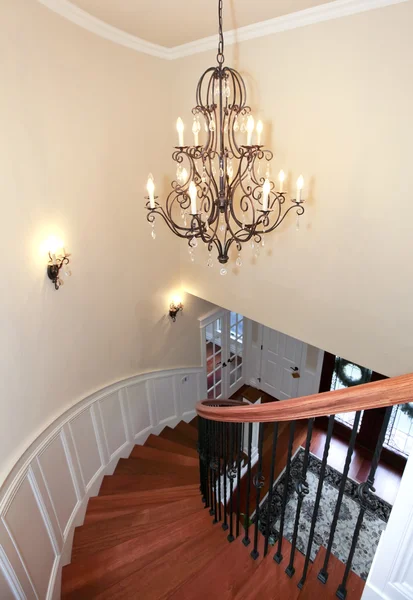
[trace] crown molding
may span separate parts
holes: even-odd
[[[159,58],[167,60],[174,60],[207,51],[216,49],[218,40],[217,34],[188,43],[170,48],[149,42],[114,27],[91,15],[68,0],[37,0],[43,5],[85,29],[101,37],[136,51]],[[310,25],[410,1],[411,0],[335,0],[330,2],[311,8],[225,32],[225,44],[228,45],[259,38]]]
[[[331,2],[276,18],[260,22],[233,30],[225,32],[225,46],[232,45],[237,43],[267,36],[298,28],[376,9],[405,2],[411,0],[336,0]],[[171,60],[176,59],[210,50],[216,50],[219,36],[215,35],[169,49],[167,58]]]
[[[114,27],[95,17],[77,6],[68,0],[37,0],[43,5],[63,17],[85,29],[103,38],[138,52],[150,55],[158,58],[165,59],[169,58],[170,49],[160,45],[152,43]]]

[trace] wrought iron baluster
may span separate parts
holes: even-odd
[[[224,521],[222,525],[223,530],[228,530],[227,513],[227,484],[228,462],[227,458],[228,456],[228,431],[229,423],[223,423],[223,474],[224,478],[223,482],[224,492]]]
[[[248,427],[248,460],[247,483],[246,512],[245,514],[244,529],[245,532],[243,540],[243,544],[247,547],[250,543],[249,534],[250,510],[250,502],[251,480],[251,462],[252,444],[252,440],[253,424],[249,422]]]
[[[220,422],[217,427],[218,433],[218,470],[217,474],[218,478],[218,519],[220,522],[222,518],[221,507],[222,502],[221,493],[221,482],[222,466],[221,468],[222,450],[223,445],[222,442],[223,430],[222,425],[224,425]]]
[[[211,516],[214,514],[213,486],[213,470],[211,469],[212,449],[212,443],[213,435],[212,426],[213,422],[208,420],[207,422],[208,426],[208,458],[207,463],[209,474],[209,488],[210,492],[209,497],[209,504],[210,510],[209,512]]]
[[[230,505],[229,526],[229,533],[227,537],[228,541],[233,542],[235,538],[233,534],[233,481],[236,475],[236,469],[234,469],[234,430],[235,424],[230,422],[229,427],[229,452],[230,456],[229,460],[230,464],[228,471],[228,476],[230,480],[230,497],[229,501]]]
[[[308,494],[309,490],[306,478],[309,456],[314,420],[314,418],[309,419],[305,449],[301,474],[299,479],[296,483],[296,489],[298,497],[295,520],[289,564],[286,569],[286,573],[290,578],[295,574],[294,562],[299,523],[304,496]]]
[[[213,506],[212,506],[214,517],[213,523],[215,524],[218,522],[217,513],[217,468],[218,470],[217,461],[217,444],[218,440],[217,435],[217,422],[213,420],[212,425],[212,457],[210,466],[213,474]]]
[[[200,489],[202,496],[202,501],[206,504],[206,488],[205,475],[206,477],[205,468],[205,420],[199,416],[198,421],[198,448],[199,456],[200,478]]]
[[[253,482],[256,489],[256,504],[255,517],[254,540],[254,547],[251,553],[252,558],[255,560],[259,557],[258,546],[259,515],[260,501],[260,497],[261,489],[264,484],[264,478],[262,474],[263,444],[264,424],[260,422],[259,426],[258,459],[258,470],[256,474],[253,479]]]
[[[277,552],[274,556],[274,559],[279,565],[283,559],[282,550],[283,535],[284,531],[285,516],[285,512],[287,503],[288,495],[288,488],[290,476],[291,468],[291,463],[294,439],[296,422],[294,421],[290,423],[290,429],[288,449],[286,470],[285,471],[285,478],[282,502],[279,535]]]
[[[358,411],[355,416],[353,427],[351,434],[345,463],[341,480],[333,518],[330,530],[330,534],[323,566],[318,575],[318,579],[325,584],[328,578],[328,564],[331,553],[333,543],[343,497],[352,457],[361,416],[361,411]]]
[[[209,440],[208,431],[209,425],[209,421],[205,419],[204,422],[204,434],[203,453],[204,473],[205,495],[205,508],[209,508],[210,504],[210,499],[209,476],[209,469],[208,465],[209,461],[209,446],[208,448]]]
[[[311,525],[304,566],[302,576],[298,585],[300,589],[303,587],[307,576],[311,553],[316,525],[324,480],[331,439],[333,431],[335,416],[331,415],[329,418],[326,438],[320,471],[318,477],[318,484]]]
[[[375,475],[380,458],[388,424],[392,413],[392,408],[391,406],[386,409],[385,415],[380,433],[373,456],[369,474],[366,482],[360,484],[357,491],[360,503],[360,511],[353,536],[350,550],[343,579],[337,590],[336,595],[340,600],[345,600],[347,593],[346,586],[359,536],[360,531],[366,510],[374,507],[374,498],[372,495],[375,491],[374,485]]]
[[[278,436],[278,422],[274,423],[273,433],[272,454],[270,471],[269,488],[267,503],[268,508],[267,511],[267,520],[265,532],[264,557],[268,552],[269,539],[270,531],[270,519],[272,499],[273,493],[274,475],[276,459],[276,452]]]
[[[238,452],[237,457],[237,494],[236,517],[236,533],[235,537],[239,537],[240,527],[240,499],[241,477],[241,463],[242,443],[242,439],[243,425],[244,424],[240,423],[236,425],[238,431],[237,440],[237,448]]]

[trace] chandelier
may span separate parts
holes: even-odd
[[[194,144],[184,145],[184,122],[178,117],[177,128],[179,141],[172,156],[177,165],[176,178],[171,184],[172,189],[163,207],[157,200],[153,175],[149,175],[147,185],[147,218],[152,226],[152,237],[156,239],[155,226],[156,215],[162,217],[172,232],[187,241],[191,260],[195,260],[194,251],[200,241],[206,245],[209,254],[207,266],[213,267],[212,251],[216,251],[222,276],[227,273],[226,265],[231,247],[235,247],[237,252],[236,265],[242,266],[241,252],[243,245],[249,242],[258,257],[260,245],[264,245],[264,234],[270,233],[280,225],[291,210],[296,210],[298,228],[299,218],[304,212],[302,193],[304,182],[301,175],[297,182],[297,196],[287,208],[284,188],[285,174],[281,171],[278,178],[277,189],[271,178],[270,162],[274,154],[261,144],[263,128],[262,121],[255,122],[246,98],[246,86],[240,74],[235,70],[224,65],[224,42],[222,22],[222,0],[218,0],[219,40],[216,66],[208,68],[200,78],[196,92],[196,106],[192,109],[193,119],[192,131]]]

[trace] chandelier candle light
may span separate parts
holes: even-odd
[[[297,196],[286,209],[285,173],[281,170],[278,177],[278,190],[271,178],[270,162],[274,155],[262,145],[264,125],[260,119],[256,124],[250,108],[246,103],[246,86],[240,74],[233,69],[224,65],[224,43],[222,23],[222,0],[218,0],[219,28],[219,39],[217,65],[206,70],[199,80],[196,92],[196,105],[193,109],[193,145],[184,145],[184,123],[180,117],[177,121],[178,144],[172,156],[177,165],[176,180],[172,182],[172,189],[163,207],[157,200],[153,176],[149,175],[147,185],[147,218],[152,226],[152,236],[155,240],[155,217],[160,215],[174,234],[188,241],[190,258],[194,261],[194,250],[200,240],[206,244],[209,254],[207,265],[213,267],[212,252],[214,248],[222,265],[221,274],[226,275],[230,248],[234,245],[238,253],[236,261],[237,267],[242,265],[240,253],[244,244],[249,242],[257,257],[260,244],[264,245],[263,234],[271,232],[280,225],[291,210],[296,210],[297,218],[304,213],[302,194],[304,183],[302,175],[297,182]],[[201,140],[202,122],[205,130]]]

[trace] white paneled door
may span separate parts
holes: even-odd
[[[300,341],[264,326],[263,331],[263,340],[261,378],[261,389],[279,400],[283,400],[293,398],[299,396],[298,392],[300,369],[304,343]]]
[[[244,383],[244,316],[228,311],[220,311],[216,315],[212,315],[203,328],[203,342],[205,349],[205,358],[207,386],[207,399],[222,398],[230,398]]]

